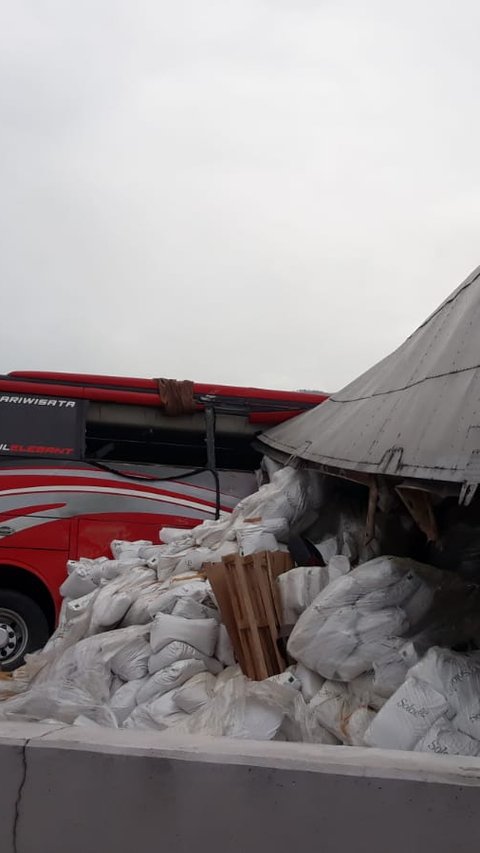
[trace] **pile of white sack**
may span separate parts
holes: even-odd
[[[190,530],[164,529],[160,530],[161,546],[146,542],[112,542],[112,558],[84,559],[67,563],[68,576],[61,588],[64,599],[58,628],[43,650],[30,656],[18,676],[0,686],[5,696],[16,690],[17,694],[1,703],[0,716],[5,719],[54,720],[70,723],[158,729],[188,723],[195,731],[204,705],[213,707],[207,726],[214,733],[263,739],[276,736],[287,717],[303,725],[300,680],[289,673],[262,684],[250,683],[235,664],[232,648],[209,583],[196,574],[205,562],[219,560],[225,554],[286,549],[285,540],[304,513],[318,510],[321,498],[320,478],[287,467],[273,472],[271,481],[237,505],[233,513]],[[325,731],[326,742],[333,740]]]
[[[309,704],[319,723],[344,743],[398,749],[472,755],[480,754],[480,653],[461,654],[434,645],[439,633],[453,642],[463,639],[462,619],[442,624],[442,610],[435,601],[439,590],[461,589],[461,583],[437,569],[403,558],[379,557],[366,563],[332,581],[300,615],[290,635],[288,649],[290,656],[326,680]],[[281,579],[287,584],[290,572]],[[465,601],[471,593],[465,587]]]
[[[112,559],[81,560],[69,563],[59,627],[43,650],[29,657],[23,670],[0,690],[18,692],[0,703],[0,719],[57,720],[70,724],[161,730],[175,726],[178,731],[264,740],[272,739],[336,745],[361,745],[473,755],[480,754],[480,653],[460,654],[438,646],[438,591],[449,587],[447,574],[407,559],[380,556],[352,569],[333,538],[318,544],[327,566],[298,567],[278,577],[284,632],[291,664],[285,673],[254,683],[240,673],[210,584],[198,573],[204,563],[234,552],[245,554],[283,549],[291,531],[303,515],[319,508],[321,500],[320,478],[288,467],[274,473],[270,482],[239,503],[232,514],[189,530],[167,529],[160,530],[161,546],[146,542],[112,542]],[[452,644],[458,639],[453,625],[447,641]]]
[[[367,745],[389,748],[475,756],[480,754],[480,653],[459,654],[447,649],[432,647],[420,661],[409,670],[407,679],[386,703],[372,722],[365,735]]]

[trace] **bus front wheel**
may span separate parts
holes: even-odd
[[[0,592],[0,670],[7,671],[14,670],[23,663],[25,655],[42,647],[46,642],[50,633],[47,619],[42,609],[33,599],[15,590],[2,588]]]

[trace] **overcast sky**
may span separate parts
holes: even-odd
[[[337,390],[398,345],[480,261],[479,4],[473,0],[405,0],[401,3],[372,0],[35,0],[0,0],[0,237],[1,303],[0,370],[45,369],[181,378],[279,387]]]

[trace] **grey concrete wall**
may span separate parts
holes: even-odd
[[[2,723],[0,727],[0,816],[3,822],[1,853],[136,853],[163,851],[167,853],[292,853],[348,853],[472,853],[480,845],[480,760],[352,748],[253,742],[178,736],[171,733],[133,732]]]

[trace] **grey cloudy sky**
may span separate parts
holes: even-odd
[[[400,4],[374,0],[146,0],[0,0],[0,236],[1,306],[0,369],[52,369],[182,378],[294,388],[337,389],[394,348],[480,261],[479,3],[462,0],[405,0]]]

